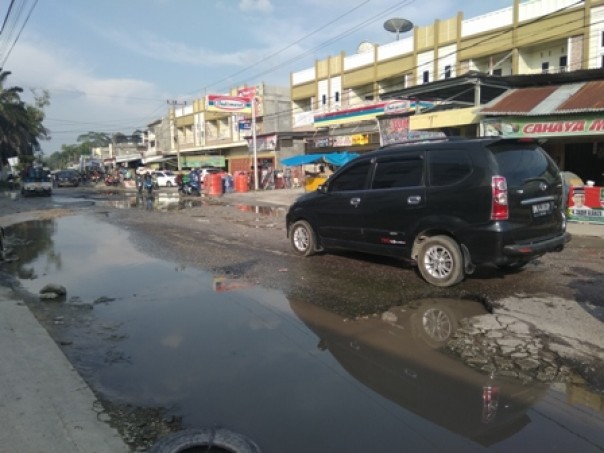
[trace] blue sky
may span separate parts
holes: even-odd
[[[52,139],[42,144],[45,154],[60,150],[62,144],[75,144],[78,135],[91,131],[128,134],[167,114],[167,100],[190,101],[207,93],[223,93],[236,86],[263,82],[273,85],[289,86],[289,73],[313,67],[315,61],[344,52],[348,55],[354,54],[360,42],[367,41],[380,45],[393,41],[396,36],[384,30],[383,24],[387,18],[403,17],[420,26],[454,16],[459,10],[468,18],[513,5],[513,0],[171,0],[16,0],[13,10],[22,9],[18,19],[13,24],[13,33],[8,26],[0,37],[0,59],[3,69],[12,73],[7,85],[25,88],[24,99],[29,100],[31,90],[49,90],[52,104],[46,110],[45,126],[51,131]],[[0,11],[3,20],[8,8],[9,0],[1,0]]]

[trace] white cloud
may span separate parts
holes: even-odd
[[[271,0],[240,0],[239,9],[243,11],[250,11],[271,12],[274,8],[272,4],[271,5]]]

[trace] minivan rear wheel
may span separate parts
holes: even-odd
[[[456,241],[447,236],[433,236],[425,239],[420,247],[417,262],[418,268],[423,278],[430,284],[440,287],[447,287],[452,286],[462,281],[464,277],[463,257],[459,246]]]
[[[291,243],[295,253],[301,256],[309,256],[317,252],[315,233],[308,222],[304,220],[299,220],[290,227],[289,237],[290,236]]]

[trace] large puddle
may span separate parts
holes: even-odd
[[[436,451],[479,451],[486,448],[504,451],[602,451],[604,447],[604,398],[575,385],[523,385],[516,381],[496,380],[467,367],[440,348],[463,317],[484,313],[482,306],[470,301],[430,299],[397,309],[398,323],[388,323],[378,318],[347,321],[304,300],[287,299],[286,294],[146,256],[131,245],[127,232],[86,215],[46,221],[29,222],[6,229],[20,260],[3,266],[18,276],[23,287],[35,294],[48,283],[62,284],[69,291],[64,301],[38,302],[56,308],[62,304],[61,316],[55,318],[57,333],[63,340],[63,349],[90,385],[110,399],[135,405],[167,407],[173,415],[182,416],[184,427],[220,426],[245,434],[259,444],[263,452]]]

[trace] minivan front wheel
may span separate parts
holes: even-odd
[[[290,236],[291,243],[295,253],[301,256],[309,256],[317,252],[317,247],[315,234],[312,228],[308,222],[304,220],[299,220],[290,227],[289,237]]]
[[[459,246],[456,241],[447,236],[433,236],[425,239],[420,246],[417,262],[418,268],[423,278],[430,284],[440,287],[447,287],[452,286],[462,281],[464,277],[464,272],[463,257]]]

